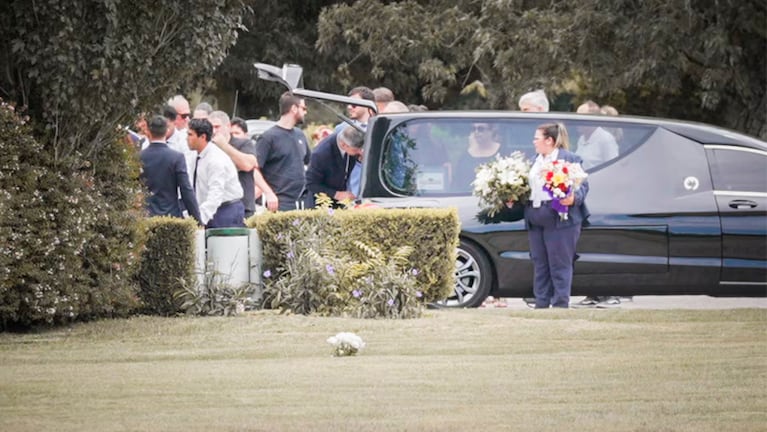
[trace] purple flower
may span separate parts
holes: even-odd
[[[282,233],[278,233],[278,235],[276,237],[277,240],[282,240],[283,236],[283,234]]]
[[[267,269],[267,270],[263,272],[263,276],[266,278],[270,278],[272,274],[271,271],[272,270]]]
[[[328,208],[328,215],[332,216],[334,213],[334,209],[330,208]]]
[[[298,219],[294,219],[292,223],[293,226],[298,226],[300,224],[300,220]]]
[[[393,299],[389,299],[387,302],[387,305],[392,306],[394,305],[394,301]]]
[[[419,273],[418,269],[414,268],[411,270],[411,274],[414,276],[417,276]]]
[[[357,298],[361,297],[362,293],[360,290],[355,290],[357,289],[353,290],[352,295],[356,298]]]
[[[290,259],[294,258],[294,254],[293,251],[289,251],[286,256],[287,256],[288,259]]]
[[[335,271],[332,265],[331,264],[327,264],[326,266],[326,270],[330,275],[334,275]]]
[[[421,291],[417,291],[416,290],[415,295],[417,298],[421,298],[423,295]]]

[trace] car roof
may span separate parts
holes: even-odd
[[[423,119],[461,119],[480,118],[489,120],[514,118],[521,119],[539,119],[543,122],[556,120],[591,121],[597,119],[601,122],[606,123],[637,124],[661,127],[703,144],[721,144],[744,145],[761,149],[767,151],[767,142],[755,138],[738,132],[715,126],[696,122],[659,118],[635,116],[612,116],[580,114],[565,112],[532,113],[517,111],[459,111],[435,111],[396,113],[383,113],[378,115],[394,118]]]
[[[248,129],[249,133],[252,133],[251,129],[264,131],[269,128],[276,124],[276,122],[271,120],[259,119],[247,119],[246,122]]]

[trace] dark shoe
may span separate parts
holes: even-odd
[[[531,308],[535,308],[535,299],[534,297],[532,298],[523,298],[523,300],[526,304],[527,306]]]

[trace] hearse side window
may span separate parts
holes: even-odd
[[[533,136],[537,127],[544,122],[540,119],[441,118],[410,120],[395,127],[386,138],[381,169],[383,183],[395,193],[408,196],[451,196],[470,195],[476,170],[479,165],[494,160],[496,154],[507,156],[516,151],[520,151],[532,160],[534,156]],[[654,127],[610,123],[614,128],[602,128],[602,133],[620,136],[615,141],[619,143],[616,154],[610,156],[615,158],[637,146],[650,135]],[[599,122],[581,122],[565,123],[570,132],[571,150],[583,132],[598,129]],[[593,166],[598,167],[610,161],[605,160]]]
[[[707,146],[707,154],[713,182],[715,190],[722,191],[745,192],[767,192],[767,152],[742,147],[724,146]]]
[[[616,159],[632,150],[647,139],[655,128],[642,125],[633,125],[595,120],[593,121],[571,121],[565,122],[568,131],[570,143],[570,150],[582,157],[584,169],[590,172]]]

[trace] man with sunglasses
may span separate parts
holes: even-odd
[[[168,131],[171,133],[167,141],[169,147],[174,150],[178,151],[184,155],[188,170],[188,174],[192,172],[196,159],[196,153],[188,148],[187,141],[187,131],[191,112],[189,102],[181,95],[176,95],[168,100],[167,105],[171,106],[176,112],[176,116],[172,126],[175,126]]]
[[[374,114],[369,108],[359,105],[348,104],[347,107],[348,117],[356,124],[364,128],[365,130],[370,119]],[[375,96],[373,92],[370,88],[363,86],[352,88],[348,94],[348,97],[358,99],[367,100],[375,102]],[[334,132],[338,133],[348,126],[347,122],[342,122],[336,126]]]

